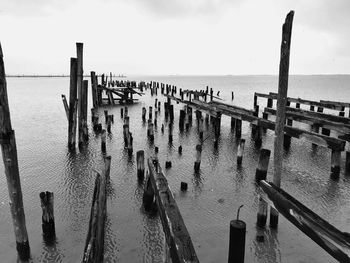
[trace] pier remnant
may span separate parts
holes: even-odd
[[[280,60],[279,75],[279,80],[277,100],[277,111],[275,132],[274,147],[274,172],[273,181],[276,186],[280,188],[281,182],[281,177],[283,154],[283,147],[284,131],[286,110],[287,94],[288,89],[289,67],[290,50],[293,18],[294,16],[294,11],[290,11],[287,15],[284,23],[282,29],[281,54]],[[271,208],[270,213],[270,227],[277,227],[278,221],[278,212],[273,208]]]
[[[42,227],[44,239],[47,242],[52,242],[55,238],[55,230],[54,209],[54,196],[52,192],[45,191],[47,192],[41,192],[39,196],[40,196],[42,212]]]
[[[246,225],[245,221],[239,220],[239,212],[241,208],[244,205],[241,205],[238,210],[237,215],[237,219],[235,220],[231,220],[230,223],[229,244],[229,250],[228,263],[244,263],[245,249],[246,226]]]
[[[0,142],[1,146],[6,178],[9,192],[10,206],[14,229],[16,242],[16,246],[19,257],[21,260],[26,261],[30,258],[30,249],[26,225],[21,186],[19,172],[15,134],[14,130],[12,128],[7,92],[7,87],[2,48],[0,42],[0,117]]]

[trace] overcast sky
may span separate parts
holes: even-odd
[[[291,10],[295,10],[292,39],[290,69],[290,74],[325,74],[350,73],[350,0],[266,0],[85,0],[1,0],[0,9],[0,38],[4,55],[7,74],[24,73],[60,74],[69,72],[69,59],[76,55],[75,42],[84,42],[84,71],[111,72],[118,74],[203,74],[217,75],[232,74],[278,74],[281,36],[281,28],[287,13]]]

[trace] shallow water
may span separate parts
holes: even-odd
[[[264,244],[256,242],[257,187],[254,179],[259,153],[251,139],[249,123],[243,122],[242,137],[246,139],[242,169],[236,168],[236,153],[237,141],[230,129],[230,119],[223,116],[219,146],[217,150],[213,146],[211,126],[205,126],[204,138],[208,137],[203,146],[200,176],[194,174],[195,145],[199,142],[195,120],[189,132],[179,133],[178,128],[179,111],[183,105],[175,104],[175,121],[172,146],[168,144],[167,127],[163,135],[159,130],[164,122],[163,97],[159,93],[157,99],[163,102],[155,134],[155,145],[147,143],[146,128],[141,119],[141,107],[154,105],[154,98],[147,91],[138,104],[129,106],[130,128],[134,138],[134,154],[130,159],[123,147],[122,122],[120,115],[120,106],[107,107],[110,114],[114,114],[115,121],[107,138],[107,153],[112,156],[111,173],[111,183],[108,189],[105,262],[162,262],[164,246],[164,236],[159,216],[150,217],[142,213],[141,206],[143,189],[137,182],[136,169],[136,151],[143,149],[147,157],[154,153],[154,145],[159,147],[159,158],[201,262],[226,262],[228,254],[228,233],[230,220],[235,219],[237,208],[244,203],[239,217],[247,223],[246,250],[246,262],[337,262],[289,222],[281,216],[277,232],[266,227]],[[89,126],[90,137],[88,145],[83,151],[70,154],[67,150],[67,122],[60,94],[69,95],[69,78],[8,78],[8,91],[12,122],[16,135],[21,180],[29,239],[34,262],[81,262],[88,224],[95,174],[94,170],[102,170],[103,156],[100,150],[100,136],[93,133]],[[313,150],[308,141],[293,139],[290,150],[284,153],[284,162],[282,186],[285,190],[342,231],[349,232],[350,176],[344,175],[345,156],[343,152],[340,180],[336,181],[330,180],[330,150],[322,147]],[[234,104],[253,109],[253,92],[276,92],[278,78],[273,76],[261,76],[183,77],[179,76],[157,77],[134,77],[138,80],[152,80],[176,85],[180,88],[204,89],[207,84],[216,91],[220,89],[220,96],[231,103],[231,91],[235,92]],[[350,101],[350,76],[291,76],[288,95],[317,100],[321,99]],[[16,262],[16,253],[12,222],[8,202],[7,184],[4,173],[0,178],[0,262]],[[41,213],[39,191],[53,191],[55,196],[55,212],[57,241],[54,247],[48,247],[43,243],[41,233]],[[272,179],[273,163],[273,133],[269,130],[263,138],[263,147],[272,150],[267,180]],[[185,193],[180,192],[180,181],[189,182],[189,190]],[[165,171],[164,164],[167,159],[172,160],[172,168]],[[178,156],[177,149],[180,144],[183,148],[183,154]],[[259,98],[259,104],[266,105],[266,101]],[[104,108],[100,108],[99,113],[102,119]],[[4,171],[2,161],[0,170]]]

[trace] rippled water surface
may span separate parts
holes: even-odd
[[[167,159],[172,160],[172,169],[164,170],[201,262],[226,262],[228,254],[228,239],[229,221],[235,218],[238,206],[245,204],[239,217],[247,223],[246,248],[246,262],[336,262],[331,257],[289,222],[281,216],[278,231],[265,229],[265,243],[256,242],[257,187],[254,179],[259,153],[251,139],[249,123],[243,123],[242,137],[246,139],[242,168],[237,170],[236,163],[237,140],[230,130],[230,118],[223,117],[218,150],[213,147],[212,126],[205,126],[203,150],[200,176],[194,174],[195,145],[199,142],[195,121],[188,132],[179,133],[178,128],[179,111],[183,106],[175,103],[175,119],[173,145],[168,144],[167,128],[163,135],[159,127],[165,122],[163,108],[164,97],[158,94],[158,100],[162,101],[162,109],[155,132],[155,145],[149,144],[146,137],[146,127],[141,121],[141,107],[154,105],[154,98],[147,91],[137,104],[129,106],[130,128],[134,138],[134,155],[129,159],[123,145],[120,106],[108,107],[108,111],[115,116],[111,134],[107,136],[107,153],[112,156],[111,173],[111,183],[108,188],[105,262],[162,262],[164,249],[164,235],[159,217],[145,215],[141,209],[143,189],[137,182],[136,169],[136,151],[143,149],[148,157],[154,152],[154,146],[159,146],[159,156],[162,167]],[[73,154],[67,152],[67,122],[60,94],[69,94],[69,78],[8,78],[8,91],[12,122],[16,134],[21,180],[29,239],[34,262],[81,262],[89,218],[95,173],[102,168],[103,156],[100,150],[100,136],[93,133],[90,126],[88,147]],[[290,150],[284,153],[284,166],[281,186],[311,209],[343,231],[350,232],[350,176],[344,174],[345,156],[343,152],[340,178],[337,182],[330,179],[330,149],[320,147],[313,149],[308,141],[293,139]],[[277,76],[260,76],[184,77],[178,76],[156,77],[133,77],[137,80],[152,80],[172,84],[184,89],[204,89],[206,85],[221,91],[220,96],[231,103],[231,91],[235,92],[234,104],[253,109],[253,92],[277,92]],[[350,76],[293,76],[290,80],[289,95],[302,98],[350,101]],[[16,262],[15,242],[8,200],[7,187],[3,165],[1,161],[0,192],[0,262]],[[55,196],[55,210],[57,241],[54,246],[48,247],[43,243],[41,233],[41,212],[39,195],[40,191],[53,191]],[[269,130],[263,137],[263,147],[273,150],[273,134]],[[185,194],[179,191],[181,181],[189,182],[189,190]],[[273,155],[272,151],[267,180],[272,179]],[[183,148],[183,154],[178,156],[177,149],[180,144]],[[266,101],[259,98],[259,104],[266,106]],[[99,113],[102,119],[104,108],[100,108]]]

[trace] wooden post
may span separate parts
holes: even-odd
[[[292,26],[294,11],[290,11],[287,16],[282,28],[281,55],[280,59],[279,76],[279,80],[277,100],[277,112],[275,129],[274,150],[274,170],[273,183],[278,187],[280,187],[281,183],[282,161],[283,155],[283,150],[284,128],[288,86],[289,68],[290,47],[291,43]],[[270,212],[270,227],[277,227],[278,221],[278,211],[271,207]]]
[[[0,44],[0,117],[0,142],[1,146],[6,178],[9,192],[10,206],[14,229],[16,242],[16,246],[19,257],[21,260],[26,261],[30,259],[30,249],[25,219],[21,186],[19,172],[15,137],[15,133],[12,129],[9,106],[8,102],[7,89],[5,70],[4,66],[2,49]]]
[[[239,166],[240,167],[242,163],[244,149],[245,143],[245,139],[240,139],[240,141],[238,145],[237,154],[237,166]]]
[[[152,143],[154,140],[154,125],[155,124],[151,123],[149,125],[149,138]]]
[[[129,131],[127,135],[127,143],[128,155],[131,156],[133,152],[133,137],[131,132]]]
[[[237,219],[235,220],[231,220],[230,223],[229,245],[229,250],[228,263],[244,263],[245,249],[246,224],[243,220],[239,220],[239,211],[242,206],[240,206],[239,210],[238,208]]]
[[[231,117],[231,130],[233,131],[235,128],[236,123],[236,119],[233,117]]]
[[[185,182],[181,182],[180,185],[181,192],[182,190],[183,192],[187,191],[188,187],[188,184]]]
[[[129,129],[129,125],[125,123],[123,126],[123,132],[124,144],[124,148],[127,148],[128,146],[128,139]]]
[[[152,106],[149,106],[149,119],[153,120],[152,119]]]
[[[43,236],[45,241],[50,243],[54,241],[55,237],[55,230],[54,209],[54,196],[52,192],[51,192],[45,191],[47,192],[41,192],[39,196],[40,196],[42,212],[42,224]]]
[[[198,144],[197,146],[196,144],[196,160],[194,164],[194,167],[195,173],[198,173],[200,169],[201,158],[202,146]]]
[[[255,178],[258,183],[261,180],[265,180],[267,175],[268,168],[270,155],[271,151],[267,149],[261,149],[259,159],[258,166],[256,170]]]
[[[124,115],[124,117],[127,117],[128,115],[128,108],[129,107],[125,106]]]
[[[154,203],[154,190],[152,187],[149,175],[149,174],[147,171],[146,177],[146,181],[144,189],[143,198],[143,206],[146,212],[150,212]]]
[[[144,157],[144,151],[142,150],[138,151],[137,152],[137,157],[136,155],[137,163],[137,176],[139,180],[143,181],[144,177],[145,162]]]
[[[146,121],[146,107],[143,107],[142,110],[142,120],[145,121]]]
[[[88,129],[87,120],[88,102],[88,80],[84,80],[83,82],[82,97],[82,118],[83,138],[84,142],[88,141]]]
[[[182,148],[181,144],[178,148],[178,152],[181,156],[182,152]]]
[[[106,171],[104,167],[102,175],[97,173],[94,190],[91,208],[88,232],[84,249],[83,259],[82,261],[83,263],[98,262],[103,262],[104,254],[105,225],[107,205],[106,204]]]
[[[97,96],[98,98],[97,91],[98,87],[96,86],[98,86],[96,80],[96,75],[94,71],[92,71],[90,72],[91,80],[91,86],[92,96],[93,108],[97,108],[99,105],[98,106],[98,101]]]
[[[78,101],[78,130],[79,146],[83,141],[83,105],[82,107],[83,99],[83,49],[83,43],[76,43],[77,61],[77,81]]]
[[[78,102],[77,97],[77,59],[75,58],[71,58],[70,61],[70,88],[69,107],[69,111],[68,132],[68,146],[69,150],[74,150],[75,148],[76,137],[77,117]]]
[[[64,107],[67,119],[69,122],[69,107],[67,102],[66,97],[63,93],[62,96],[61,94],[62,100]]]

